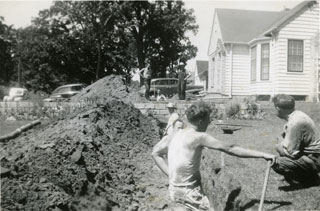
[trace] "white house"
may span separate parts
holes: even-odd
[[[195,74],[195,85],[202,85],[204,87],[204,91],[207,91],[208,89],[208,61],[198,60],[196,61]]]
[[[316,1],[305,1],[290,10],[286,10],[277,12],[222,9],[216,9],[214,16],[208,52],[209,60],[208,85],[208,92],[227,97],[244,96],[255,95],[261,97],[270,97],[279,93],[289,94],[297,98],[313,101],[319,100],[319,3]]]

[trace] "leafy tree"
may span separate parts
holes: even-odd
[[[135,45],[137,50],[136,54],[138,62],[138,66],[140,69],[144,67],[146,62],[151,63],[153,71],[153,77],[165,76],[167,68],[171,71],[175,72],[180,62],[184,64],[179,68],[184,68],[186,61],[195,56],[197,51],[196,47],[192,45],[185,33],[190,31],[196,34],[198,27],[195,22],[195,18],[192,14],[193,10],[185,10],[183,1],[156,1],[152,3],[145,1],[134,2],[131,1],[125,2],[121,5],[121,13],[125,19],[128,30],[130,31],[135,41]]]
[[[65,83],[84,82],[89,84],[93,81],[110,74],[121,74],[130,77],[133,68],[143,68],[146,62],[150,63],[153,70],[153,77],[165,76],[167,68],[175,72],[179,61],[185,64],[187,60],[195,56],[196,50],[184,33],[191,31],[196,33],[197,27],[191,10],[185,10],[183,2],[159,1],[152,3],[145,1],[56,1],[51,8],[41,11],[31,26],[17,32],[19,42],[15,49],[21,60],[21,67],[26,87],[32,89],[50,91],[57,86]]]
[[[71,83],[81,81],[89,84],[98,77],[102,77],[103,73],[101,70],[114,68],[119,53],[109,44],[112,40],[113,43],[117,42],[114,36],[107,36],[103,33],[99,34],[103,27],[98,25],[102,21],[107,22],[108,21],[97,15],[99,11],[93,2],[56,2],[50,9],[41,11],[38,18],[33,21],[33,26],[27,28],[21,31],[23,42],[23,70],[27,83],[27,87],[34,89],[36,85],[40,90],[50,91],[57,86],[66,83]],[[109,68],[105,68],[104,62],[109,61]],[[107,5],[101,5],[108,7],[108,2],[100,2]],[[92,13],[86,14],[89,9]],[[100,11],[101,15],[105,14]]]
[[[12,26],[7,26],[7,25],[3,23],[4,19],[4,18],[0,16],[0,84],[7,85],[8,85],[14,74],[13,70],[14,66],[13,60],[12,57],[12,48],[14,40],[13,38],[14,34],[14,30],[13,30]]]

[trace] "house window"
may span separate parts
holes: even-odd
[[[262,44],[261,47],[261,80],[269,80],[269,59],[270,55],[269,44]]]
[[[256,46],[252,48],[251,49],[251,81],[255,81],[256,79],[256,54],[257,54],[256,50]]]
[[[303,70],[303,40],[288,40],[288,71],[291,72],[302,72]]]

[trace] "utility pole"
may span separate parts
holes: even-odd
[[[18,73],[17,72],[18,76],[18,87],[20,87],[21,89],[22,85],[22,79],[21,64],[21,41],[22,43],[21,39],[20,34],[19,32],[17,39],[18,37],[17,41],[18,49],[17,57],[18,55],[18,65],[17,69]]]
[[[22,86],[21,81],[22,76],[21,71],[21,57],[19,54],[18,65],[18,86],[21,88],[22,87],[21,84]]]

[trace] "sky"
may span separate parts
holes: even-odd
[[[222,8],[239,9],[252,10],[279,11],[287,8],[291,9],[302,1],[290,0],[252,0],[248,1],[240,0],[219,0],[221,1],[213,0],[186,0],[185,3],[186,8],[193,9],[199,29],[197,34],[195,36],[191,33],[188,34],[193,45],[194,45],[198,48],[198,52],[196,58],[188,61],[186,69],[189,71],[194,71],[195,67],[195,60],[207,60],[208,58],[207,53],[209,42],[213,18],[215,8]],[[52,1],[46,0],[30,1],[32,0],[18,1],[15,0],[7,1],[0,0],[0,16],[5,17],[5,24],[10,25],[14,25],[14,28],[25,27],[31,24],[32,17],[37,17],[40,10],[47,9],[52,5]]]

